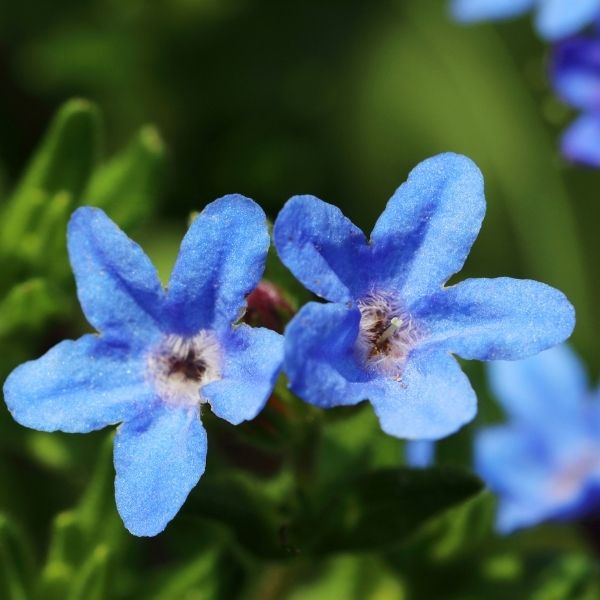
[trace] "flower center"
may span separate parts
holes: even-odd
[[[393,295],[372,293],[357,302],[361,317],[357,347],[358,351],[369,366],[385,374],[399,378],[406,358],[420,337],[418,330],[410,315],[404,309],[401,303]]]
[[[166,336],[148,355],[148,371],[158,393],[165,402],[176,404],[194,405],[206,402],[200,393],[203,385],[221,379],[221,355],[218,343],[214,336],[211,332],[204,330],[193,337],[184,337],[173,335]]]

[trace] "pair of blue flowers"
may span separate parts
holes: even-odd
[[[274,243],[282,261],[307,288],[328,302],[309,302],[288,325],[284,335],[239,323],[247,296],[259,282],[270,242],[265,214],[253,201],[238,195],[227,196],[208,205],[194,221],[184,239],[167,288],[163,288],[149,258],[98,209],[84,207],[75,211],[68,228],[68,247],[81,305],[91,325],[100,333],[58,344],[40,359],[23,364],[10,375],[4,386],[5,402],[19,423],[43,431],[87,432],[120,422],[115,441],[116,503],[127,529],[137,535],[156,535],[173,518],[204,471],[207,441],[200,419],[202,405],[234,425],[253,418],[263,409],[283,365],[293,391],[310,403],[326,408],[370,400],[386,433],[409,439],[434,439],[448,435],[473,418],[476,412],[476,395],[453,355],[476,360],[519,359],[539,352],[568,338],[574,326],[574,310],[562,293],[542,283],[505,278],[471,279],[445,288],[446,281],[462,267],[481,225],[485,209],[482,174],[468,158],[446,153],[420,163],[392,197],[368,239],[337,208],[309,195],[288,200],[274,224]]]

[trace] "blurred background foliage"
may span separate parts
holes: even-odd
[[[256,199],[273,217],[287,197],[309,192],[339,206],[368,231],[391,194],[417,162],[445,149],[469,154],[485,173],[489,214],[461,277],[510,275],[544,280],[564,290],[576,305],[579,323],[573,340],[595,379],[599,370],[600,281],[597,275],[600,174],[563,163],[555,139],[571,115],[552,95],[546,76],[547,49],[534,37],[527,19],[495,26],[462,27],[450,21],[443,0],[340,1],[291,3],[243,0],[22,0],[0,6],[0,378],[21,361],[37,356],[59,340],[85,331],[66,257],[65,226],[71,210],[80,203],[101,206],[144,246],[166,280],[189,214],[224,193],[239,192]],[[493,533],[494,499],[469,472],[471,433],[483,423],[503,418],[488,392],[481,365],[466,365],[481,402],[477,421],[438,446],[439,469],[412,471],[403,468],[402,444],[381,432],[368,405],[321,412],[290,397],[281,381],[273,401],[256,421],[236,428],[205,414],[211,449],[206,474],[168,530],[155,539],[136,539],[124,530],[114,508],[110,432],[84,436],[40,433],[18,427],[3,407],[0,422],[0,598],[312,599],[592,599],[600,597],[600,572],[590,547],[575,526],[545,526],[501,539]],[[287,289],[297,305],[305,300],[274,258],[266,275]]]

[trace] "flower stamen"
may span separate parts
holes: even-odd
[[[357,345],[357,351],[369,367],[393,377],[399,378],[403,368],[405,360],[420,338],[419,331],[412,318],[404,309],[400,301],[394,296],[390,294],[372,293],[360,300],[358,305],[361,315]]]
[[[390,324],[374,343],[378,346],[380,346],[391,337],[394,335],[397,330],[401,327],[403,322],[401,318],[397,317],[393,317],[390,321]]]

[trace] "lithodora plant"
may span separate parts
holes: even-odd
[[[347,597],[362,593],[364,569],[374,573],[370,594],[389,582],[398,598],[404,586],[391,574],[398,564],[410,564],[400,548],[411,540],[420,548],[423,564],[467,552],[461,543],[443,541],[472,518],[488,522],[490,497],[480,480],[466,468],[442,467],[420,470],[403,467],[398,439],[428,444],[452,434],[476,417],[476,395],[458,360],[513,361],[531,357],[568,339],[575,324],[574,308],[560,291],[536,281],[506,278],[466,280],[447,286],[449,278],[460,271],[481,226],[485,210],[482,173],[470,159],[453,153],[440,154],[419,164],[391,198],[368,238],[335,207],[311,196],[295,196],[283,206],[271,230],[264,211],[252,200],[235,193],[212,202],[192,218],[166,286],[145,252],[119,228],[139,220],[148,207],[159,147],[155,134],[146,129],[132,147],[73,189],[69,184],[82,168],[68,132],[93,114],[78,102],[63,109],[6,213],[28,233],[37,219],[32,194],[51,199],[76,189],[76,205],[67,224],[67,248],[81,308],[93,332],[59,342],[35,359],[36,346],[23,348],[30,359],[14,369],[4,382],[4,398],[11,415],[21,425],[41,432],[90,433],[115,424],[90,485],[77,508],[57,516],[45,566],[37,576],[25,576],[28,544],[16,526],[4,530],[11,556],[6,589],[48,597],[101,597],[109,585],[114,596],[144,596],[152,585],[157,597],[176,598],[188,589],[214,587],[213,597],[284,597],[312,566],[347,552],[368,552],[377,558],[349,567],[360,579]],[[148,582],[125,577],[111,584],[110,569],[121,572],[142,549],[157,550],[164,570]],[[33,261],[27,267],[70,294],[67,281]],[[113,444],[116,507],[107,499],[112,472],[105,455]],[[496,479],[489,448],[481,449],[482,473]],[[62,235],[61,219],[45,224],[56,248]],[[155,546],[136,545],[135,537],[156,537],[168,527]],[[233,563],[241,577],[222,577]],[[578,466],[566,476],[580,481]],[[363,402],[372,403],[376,419]]]

